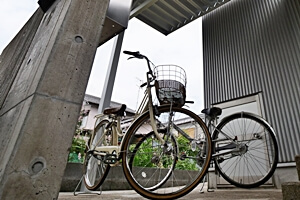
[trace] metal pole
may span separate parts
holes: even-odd
[[[102,93],[101,98],[98,109],[98,113],[102,113],[104,109],[105,108],[110,106],[110,103],[116,74],[119,60],[121,48],[122,46],[124,34],[125,31],[122,31],[117,37],[114,42],[112,53],[109,66],[107,73],[106,78],[103,89]]]
[[[120,54],[125,31],[122,31],[117,37],[114,42],[113,48],[112,49],[112,53],[108,69],[106,76],[106,78],[103,89],[102,95],[100,100],[98,109],[98,113],[102,113],[104,109],[104,108],[109,107],[111,99],[112,92],[115,80]],[[93,193],[87,189],[83,183],[82,182],[80,190],[80,193]],[[74,195],[75,193],[77,191],[74,191]]]

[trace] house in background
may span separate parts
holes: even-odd
[[[99,97],[94,96],[87,94],[85,94],[84,100],[82,106],[82,112],[84,113],[81,124],[80,128],[84,134],[85,133],[92,131],[94,127],[96,119],[95,116],[100,113],[98,113],[98,110],[100,99]],[[126,115],[124,119],[125,120],[132,120],[135,115],[135,111],[133,109],[127,108],[126,109]],[[111,100],[110,107],[120,107],[122,104],[112,101]]]

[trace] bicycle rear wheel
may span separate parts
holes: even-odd
[[[103,146],[103,145],[107,146],[111,145],[112,140],[112,136],[111,132],[106,132],[104,131],[106,127],[109,122],[108,120],[102,120],[96,127],[94,130],[94,134],[91,137],[87,148],[84,165],[83,164],[84,172],[84,182],[87,189],[92,190],[96,190],[101,186],[108,174],[110,167],[110,165],[104,163],[104,156],[102,155],[98,155],[96,151],[94,149],[99,146]]]
[[[278,147],[274,131],[270,125],[263,119],[253,114],[241,112],[229,116],[223,119],[217,127],[212,136],[214,153],[219,155],[214,158],[216,168],[225,180],[238,187],[247,188],[253,188],[265,183],[273,174],[276,168],[278,160]],[[234,140],[229,140],[223,133],[224,133]]]
[[[197,115],[192,112],[182,108],[173,107],[171,110],[169,106],[161,106],[156,109],[155,120],[159,134],[166,140],[166,143],[162,143],[153,132],[150,122],[150,117],[149,112],[144,113],[132,124],[124,138],[122,149],[122,164],[125,176],[130,184],[138,193],[147,198],[154,199],[173,199],[178,198],[186,194],[196,187],[205,175],[209,165],[211,154],[211,142],[209,133],[205,124]]]

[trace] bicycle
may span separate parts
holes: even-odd
[[[209,132],[205,124],[198,115],[182,107],[186,103],[192,103],[185,100],[185,92],[186,78],[184,70],[178,66],[170,65],[156,66],[153,71],[151,68],[151,61],[145,56],[137,52],[124,51],[124,53],[133,56],[129,58],[145,59],[149,70],[146,74],[147,82],[141,85],[141,87],[146,87],[146,104],[148,108],[135,120],[125,133],[122,133],[121,124],[121,119],[127,106],[123,105],[119,108],[104,109],[103,115],[98,115],[98,121],[88,144],[84,164],[84,182],[88,190],[95,190],[103,183],[111,167],[121,162],[125,177],[134,190],[146,198],[155,199],[173,199],[178,198],[186,194],[196,187],[206,173],[210,162],[211,152],[211,140]],[[160,106],[153,105],[151,87],[155,87]],[[119,137],[123,138],[119,141]]]
[[[252,188],[257,187],[267,182],[273,174],[276,168],[278,161],[278,146],[275,132],[268,122],[259,116],[252,113],[244,112],[235,113],[223,118],[217,126],[214,125],[214,121],[221,115],[222,109],[215,107],[202,110],[208,120],[208,124],[209,130],[213,129],[212,140],[212,148],[213,153],[212,158],[216,169],[225,180],[238,187],[245,188]]]
[[[255,187],[264,183],[272,176],[278,161],[278,148],[275,133],[271,126],[263,119],[253,114],[241,112],[225,117],[217,126],[213,124],[222,111],[219,107],[202,110],[208,120],[208,125],[204,123],[198,115],[181,107],[186,103],[185,90],[186,80],[184,71],[178,66],[169,66],[167,70],[158,66],[154,68],[155,72],[151,70],[149,58],[137,52],[125,51],[125,53],[137,58],[146,60],[148,65],[147,82],[141,86],[146,86],[147,96],[145,101],[149,109],[138,117],[123,135],[121,128],[120,120],[124,113],[126,106],[105,110],[103,115],[99,115],[100,122],[96,127],[89,143],[84,166],[85,170],[84,182],[88,189],[95,190],[102,184],[106,177],[110,168],[121,161],[124,174],[129,183],[138,193],[147,198],[154,199],[173,199],[178,198],[193,190],[204,177],[212,158],[218,171],[229,182],[237,186],[246,188]],[[160,106],[153,106],[151,88],[155,87]],[[213,128],[212,137],[208,131]],[[123,138],[119,144],[118,136]],[[247,155],[251,157],[246,159]]]

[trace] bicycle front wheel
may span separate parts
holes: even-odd
[[[88,144],[86,153],[85,157],[85,161],[83,166],[84,174],[84,182],[87,189],[92,190],[96,190],[101,186],[108,174],[110,168],[110,164],[105,164],[104,161],[105,155],[104,157],[105,152],[97,152],[95,149],[99,146],[107,146],[111,145],[112,141],[112,133],[108,130],[105,129],[107,125],[110,122],[107,120],[102,120],[95,128],[93,133]],[[103,153],[103,155],[99,154]]]
[[[158,179],[158,181],[154,183],[156,184],[151,184],[146,188],[144,189],[148,190],[153,191],[157,189],[163,185],[168,179],[170,177],[173,170],[178,159],[176,156],[177,154],[177,144],[175,139],[172,135],[170,142],[167,143],[170,149],[168,153],[164,154],[163,154],[164,148],[162,148],[162,144],[161,143],[155,135],[156,134],[152,131],[141,138],[137,143],[134,148],[131,152],[131,156],[129,161],[129,165],[128,165],[131,171],[136,169],[133,168],[133,166],[138,166],[142,165],[140,157],[147,156],[149,157],[142,160],[149,162],[150,159],[152,159],[151,162],[157,164],[160,162],[163,163],[168,163],[169,165],[168,169],[164,170],[165,172],[163,176],[165,178]],[[165,131],[163,131],[159,130],[160,133],[159,134],[162,138],[166,139],[167,135]],[[156,152],[157,155],[153,156],[151,152]],[[159,155],[162,155],[160,158]],[[143,163],[147,165],[149,164]]]
[[[205,175],[209,165],[211,154],[211,141],[209,133],[205,124],[197,115],[192,112],[182,108],[173,107],[172,109],[168,106],[162,106],[155,109],[155,121],[159,135],[164,141],[163,143],[153,131],[151,124],[149,112],[144,113],[132,124],[124,138],[122,149],[122,164],[125,176],[130,184],[138,193],[147,198],[154,199],[173,199],[178,198],[186,194],[196,187]]]
[[[278,147],[274,131],[270,125],[263,119],[253,114],[249,113],[241,112],[229,116],[223,119],[217,127],[212,136],[213,145],[215,156],[216,154],[214,161],[217,169],[225,180],[238,187],[247,188],[253,188],[265,183],[273,174],[276,168],[278,160]]]

